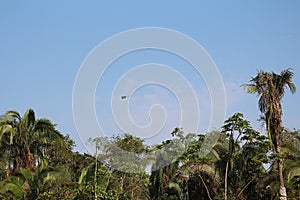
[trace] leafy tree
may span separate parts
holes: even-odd
[[[228,187],[228,173],[231,180],[230,181],[230,187],[234,189],[236,182],[237,184],[237,180],[234,180],[238,177],[234,174],[236,173],[235,168],[235,162],[238,152],[239,147],[238,140],[243,133],[244,132],[249,128],[249,122],[241,118],[244,116],[240,113],[235,113],[235,114],[225,121],[223,126],[222,127],[222,132],[226,133],[227,137],[229,137],[228,157],[226,162],[225,177],[225,181],[224,198],[225,200],[227,199]],[[234,133],[236,133],[236,136],[234,136]]]
[[[217,166],[216,164],[219,159],[220,161],[220,155],[218,151],[219,146],[219,141],[215,142],[210,152],[204,156],[201,151],[204,144],[205,137],[209,134],[221,135],[219,131],[214,131],[203,136],[202,134],[198,135],[198,140],[194,140],[189,146],[187,150],[180,159],[181,163],[180,170],[183,175],[182,177],[187,179],[186,196],[190,199],[203,199],[201,198],[209,199],[213,199],[217,197],[220,191],[219,192],[220,175],[216,168]]]
[[[145,199],[149,198],[147,186],[148,178],[146,174],[145,175],[145,170],[150,161],[146,156],[150,149],[147,145],[145,145],[143,140],[137,137],[135,137],[129,134],[120,135],[114,136],[110,139],[106,138],[98,138],[90,139],[90,141],[98,144],[97,149],[98,153],[96,155],[103,163],[101,164],[110,170],[114,178],[109,181],[108,189],[113,190],[117,190],[119,196],[124,196],[121,198],[141,199]]]
[[[194,140],[196,134],[189,134],[185,135],[181,128],[175,128],[171,134],[174,138],[170,140],[163,141],[162,144],[157,145],[153,148],[153,152],[155,152],[155,157],[157,158],[153,164],[151,170],[152,172],[149,180],[150,182],[149,188],[151,199],[180,199],[183,194],[183,190],[181,188],[182,180],[178,179],[179,166],[180,162],[180,155],[186,151],[190,143]]]
[[[110,184],[114,178],[110,172],[102,166],[101,166],[99,161],[98,160],[97,167],[98,165],[100,166],[96,168],[96,163],[92,163],[89,167],[85,168],[82,169],[82,172],[78,181],[79,186],[77,190],[76,191],[76,198],[74,199],[83,199],[81,198],[88,199],[117,199],[118,197],[117,191],[113,189],[110,189]],[[95,179],[95,173],[97,174],[96,176],[96,180]],[[97,184],[95,184],[95,180]]]
[[[160,148],[164,151],[156,151],[158,154],[157,159],[152,167],[155,170],[151,172],[150,181],[150,186],[149,188],[152,199],[212,199],[216,197],[218,193],[220,178],[216,170],[215,161],[219,159],[218,154],[214,148],[211,152],[204,156],[203,157],[202,146],[206,135],[198,135],[198,140],[195,134],[190,133],[185,135],[181,129],[177,128],[171,133],[175,138],[171,140],[163,141],[162,144],[156,146],[155,149]],[[183,154],[177,157],[173,156],[181,152],[183,152]],[[172,163],[168,165],[164,165],[166,160]],[[175,160],[168,160],[168,158],[172,158]],[[210,134],[220,134],[219,132]]]
[[[249,198],[252,199],[261,198],[256,196],[251,191],[255,189],[256,183],[260,176],[264,174],[265,170],[263,164],[268,162],[268,158],[267,155],[269,147],[268,137],[262,135],[251,127],[250,122],[244,119],[243,118],[243,114],[239,113],[235,113],[225,121],[222,127],[222,132],[225,133],[228,139],[228,152],[223,161],[226,162],[224,184],[224,196],[226,200],[228,198],[233,199]]]

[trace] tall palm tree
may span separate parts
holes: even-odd
[[[279,190],[280,200],[286,200],[287,198],[286,190],[284,185],[283,172],[283,162],[281,157],[280,159],[281,144],[280,139],[280,135],[282,131],[282,108],[281,101],[284,95],[287,88],[289,88],[292,93],[295,93],[296,88],[292,81],[292,78],[294,74],[291,69],[287,69],[278,74],[273,72],[269,73],[270,72],[259,71],[257,75],[250,80],[250,84],[246,84],[242,85],[248,93],[257,93],[259,97],[258,105],[260,111],[264,114],[264,118],[266,123],[266,127],[274,150],[279,157],[277,161],[278,166],[279,180]]]
[[[19,113],[15,111],[8,111],[5,115],[0,118],[0,147],[5,147],[6,151],[4,153],[8,156],[7,163],[7,174],[9,177],[11,173],[16,174],[20,168],[25,168],[34,169],[37,163],[42,165],[46,156],[46,152],[47,148],[54,146],[62,150],[66,149],[66,145],[63,137],[55,128],[55,126],[50,120],[46,119],[40,119],[36,120],[34,111],[32,109],[28,109],[22,118]]]

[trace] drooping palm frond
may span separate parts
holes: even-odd
[[[39,140],[40,138],[44,138],[44,143],[47,143],[53,145],[57,148],[59,148],[62,150],[66,150],[67,147],[64,141],[64,137],[63,136],[59,131],[55,129],[55,124],[53,124],[50,120],[46,119],[39,119],[36,121],[34,137],[35,140]]]
[[[294,74],[291,70],[291,68],[289,68],[287,69],[282,71],[280,75],[280,80],[278,82],[278,88],[282,88],[281,92],[283,96],[284,92],[284,90],[286,86],[290,89],[290,90],[293,95],[296,91],[296,87],[294,83],[293,84],[292,79],[294,75]]]
[[[290,182],[294,177],[299,176],[300,176],[300,159],[298,160],[291,160],[288,162],[286,162],[285,168],[285,172],[287,175],[287,181]]]
[[[17,111],[11,110],[12,111],[7,111],[4,116],[4,119],[8,121],[16,121],[20,122],[21,120],[21,116]]]
[[[24,194],[22,188],[18,185],[14,183],[6,182],[0,182],[0,194],[5,195],[8,193],[12,193],[16,199],[24,199]]]

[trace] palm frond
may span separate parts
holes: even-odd
[[[12,111],[7,111],[4,117],[6,120],[18,119],[16,120],[21,121],[21,116],[17,111],[11,110]]]
[[[298,166],[293,168],[289,171],[288,176],[288,182],[290,182],[294,177],[299,176],[300,176],[300,166]]]
[[[18,199],[23,199],[24,194],[22,188],[19,186],[13,183],[7,182],[0,182],[0,194],[6,195],[5,194],[9,192],[10,192]]]
[[[21,121],[22,125],[25,125],[23,126],[27,128],[25,129],[33,129],[33,128],[35,124],[35,114],[33,110],[32,109],[28,109],[25,113]]]

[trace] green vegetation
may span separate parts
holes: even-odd
[[[235,113],[225,121],[220,130],[205,134],[193,133],[185,134],[182,129],[176,127],[172,133],[172,139],[164,141],[160,144],[150,147],[141,139],[130,134],[117,135],[110,138],[91,138],[89,142],[95,146],[96,151],[94,155],[84,154],[73,151],[74,141],[67,135],[61,134],[49,119],[36,119],[34,111],[29,108],[22,117],[17,111],[9,111],[0,117],[0,199],[58,199],[62,200],[73,199],[99,199],[103,200],[116,199],[122,200],[131,199],[145,199],[162,200],[166,199],[215,200],[261,199],[265,200],[278,199],[300,199],[300,131],[287,129],[282,126],[282,110],[281,101],[287,88],[295,93],[295,87],[292,81],[293,73],[288,69],[278,74],[261,71],[249,83],[242,86],[250,93],[257,93],[259,97],[258,105],[262,114],[261,118],[266,126],[267,135],[256,131],[244,117],[242,113]],[[199,152],[207,134],[218,134],[219,138],[213,145],[211,151],[204,156]],[[117,153],[117,149],[124,149],[124,155]],[[147,167],[152,169],[150,174],[145,173]],[[173,157],[179,152],[185,152],[178,157]],[[130,163],[126,162],[130,158]]]

